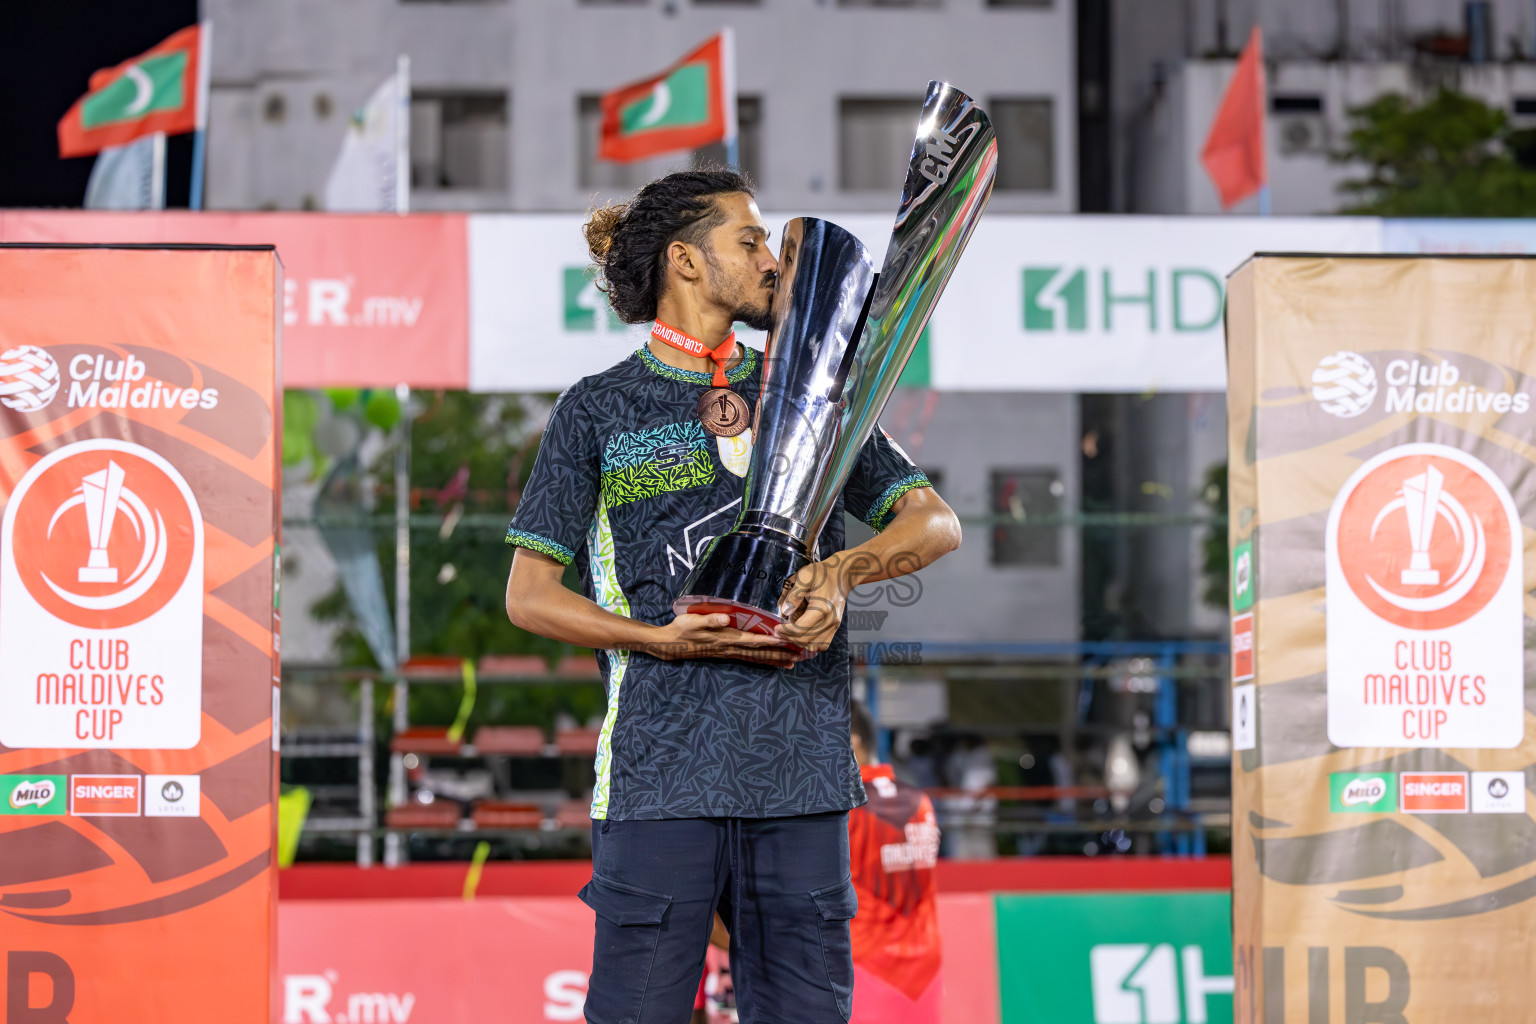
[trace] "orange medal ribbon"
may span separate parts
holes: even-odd
[[[712,350],[706,347],[702,342],[688,334],[666,324],[658,319],[654,324],[651,337],[685,353],[697,357],[708,357],[716,364],[711,384],[715,387],[729,387],[725,373],[725,367],[735,350],[735,335],[734,331],[722,342]]]

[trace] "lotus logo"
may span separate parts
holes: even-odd
[[[1371,778],[1354,780],[1346,786],[1340,796],[1340,802],[1345,806],[1371,805],[1380,801],[1386,796],[1387,788],[1384,778]]]
[[[18,810],[31,806],[45,806],[55,799],[57,791],[55,783],[50,780],[40,780],[35,782],[23,781],[14,788],[9,797],[11,809]]]
[[[184,797],[184,790],[181,784],[173,780],[163,784],[161,791],[161,795],[164,800],[171,803],[179,802]]]
[[[1495,799],[1502,799],[1509,795],[1509,785],[1503,778],[1494,778],[1489,783],[1487,789],[1489,796]]]

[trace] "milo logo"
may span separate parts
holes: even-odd
[[[0,797],[4,798],[0,806],[0,814],[59,815],[65,814],[64,799],[64,776],[31,776],[7,775],[0,777]]]
[[[1398,811],[1397,789],[1395,773],[1335,773],[1330,776],[1331,811],[1335,813],[1389,813]]]

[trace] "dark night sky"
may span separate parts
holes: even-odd
[[[56,125],[72,103],[85,92],[90,74],[136,55],[198,19],[197,0],[0,0],[0,133],[0,207],[81,206],[93,158],[58,159]],[[183,207],[187,204],[191,159],[191,134],[169,138],[168,204]]]

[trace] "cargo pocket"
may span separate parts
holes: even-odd
[[[586,1007],[588,1020],[624,1022],[637,1020],[643,1007],[655,959],[662,922],[672,897],[619,883],[595,873],[590,882],[580,890],[579,898],[597,914],[593,969]]]
[[[820,938],[830,989],[845,1022],[851,1014],[853,983],[853,972],[849,921],[855,916],[858,904],[856,892],[850,880],[836,885],[810,893],[817,906]]]

